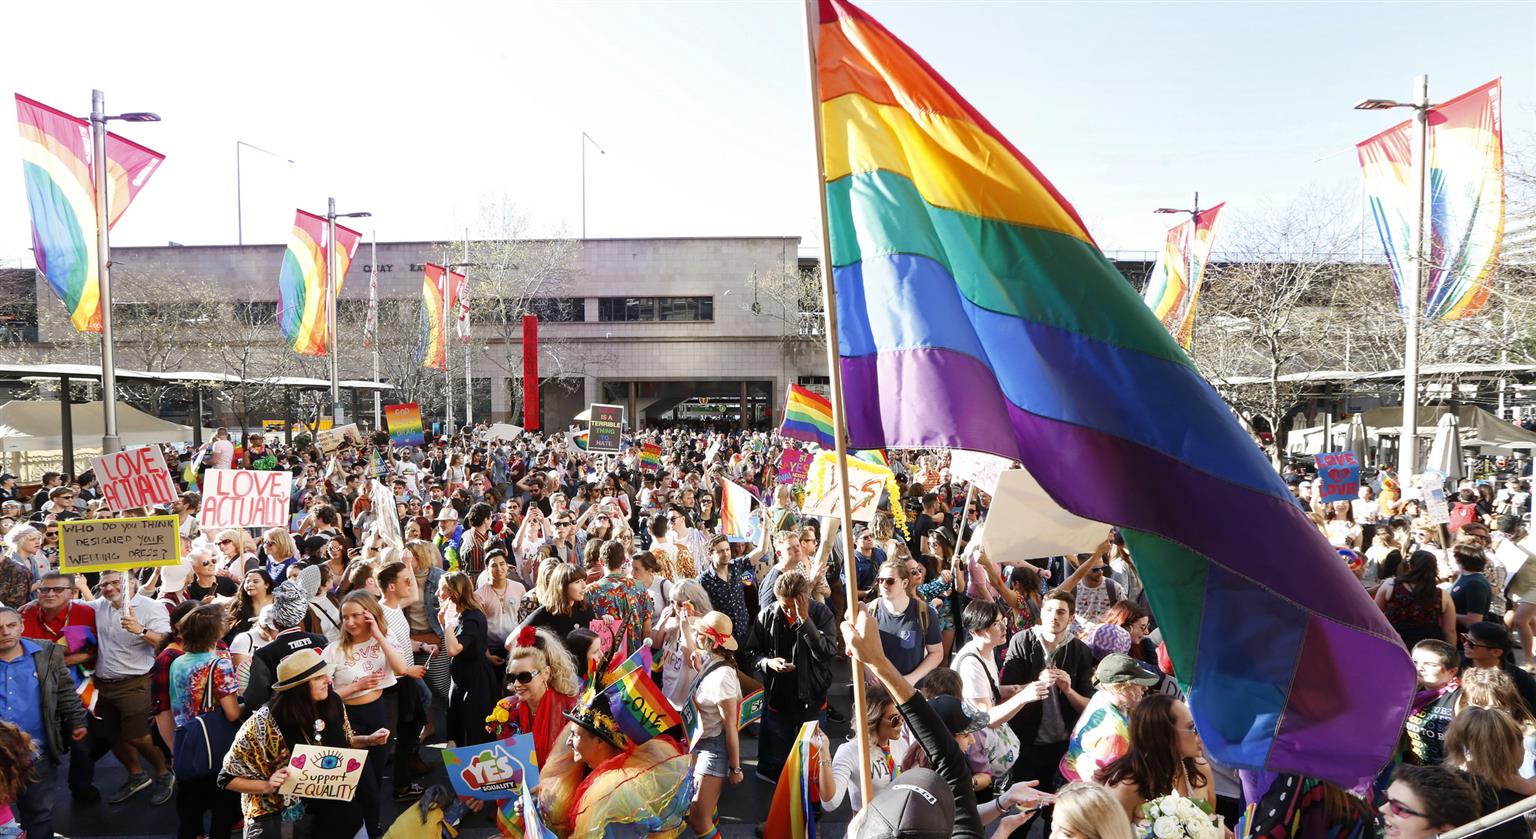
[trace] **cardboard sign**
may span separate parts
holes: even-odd
[[[990,495],[996,495],[999,474],[1013,468],[1013,461],[987,453],[956,449],[951,451],[950,470],[952,477],[958,481],[965,481],[975,485],[977,489]]]
[[[509,442],[514,441],[521,435],[523,428],[513,424],[499,422],[492,425],[481,434],[481,440],[488,442],[500,440]]]
[[[460,796],[484,800],[493,800],[519,797],[524,788],[539,785],[539,770],[533,750],[532,734],[520,734],[497,742],[443,750],[442,754],[448,776],[456,793]]]
[[[1319,500],[1324,503],[1339,500],[1353,501],[1359,497],[1360,467],[1357,453],[1353,451],[1321,453],[1315,455],[1318,477]]]
[[[304,745],[294,745],[289,764],[290,776],[279,789],[281,795],[342,801],[353,801],[368,754],[367,750]]]
[[[151,506],[169,506],[179,493],[158,445],[150,445],[92,458],[92,468],[101,485],[102,497],[109,509],[116,512]]]
[[[982,545],[993,559],[1018,560],[1090,552],[1108,536],[1109,525],[1076,516],[1056,504],[1026,469],[1004,471],[1000,475],[982,534]]]
[[[1450,520],[1449,506],[1444,491],[1444,478],[1437,473],[1427,473],[1419,475],[1419,484],[1424,505],[1424,510],[1433,524],[1448,524]]]
[[[623,406],[599,404],[593,403],[589,409],[587,451],[593,453],[619,454],[621,450],[624,410]]]
[[[419,403],[404,403],[384,406],[384,412],[391,443],[398,446],[425,446],[425,438]]]
[[[67,573],[134,569],[151,566],[173,566],[181,563],[179,525],[176,515],[106,519],[81,519],[59,522],[59,569]]]
[[[804,484],[806,480],[813,457],[809,452],[791,449],[783,452],[780,458],[779,465],[778,482],[785,484]]]
[[[292,473],[278,471],[236,470],[209,469],[204,474],[202,506],[199,515],[199,523],[204,530],[253,527],[286,527],[292,488]]]
[[[861,460],[847,458],[850,494],[850,519],[867,524],[873,521],[881,497],[892,474],[891,470]],[[808,485],[805,512],[813,515],[838,516],[842,496],[838,480],[838,466],[835,452],[820,452],[814,460],[821,463],[815,485]]]
[[[316,443],[324,455],[330,455],[336,452],[344,445],[362,447],[364,443],[360,430],[354,422],[338,427],[319,431],[316,435]]]

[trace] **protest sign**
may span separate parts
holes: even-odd
[[[1109,525],[1076,516],[1061,508],[1044,490],[1027,470],[1019,469],[1000,472],[982,536],[982,545],[991,557],[1035,558],[1090,552],[1108,536]]]
[[[779,465],[778,482],[785,484],[804,484],[813,458],[809,452],[791,449],[783,452],[780,458]]]
[[[518,797],[524,787],[538,786],[539,782],[539,770],[533,750],[532,734],[520,734],[497,742],[443,750],[443,758],[451,784],[459,796],[483,800],[493,800]]]
[[[110,510],[118,512],[149,506],[168,506],[179,494],[158,444],[103,455],[92,459],[92,468],[101,486],[101,496]]]
[[[251,527],[287,527],[289,504],[292,493],[292,473],[278,471],[233,470],[210,469],[204,473],[204,492],[198,520],[204,530]]]
[[[368,754],[367,750],[296,744],[293,748],[288,767],[291,773],[279,790],[282,795],[342,801],[353,801]]]
[[[1504,537],[1500,534],[1495,534],[1494,558],[1504,566],[1507,573],[1507,578],[1512,579],[1536,551],[1536,536],[1528,536],[1520,542]]]
[[[500,440],[510,442],[516,440],[523,430],[520,426],[509,423],[499,422],[488,427],[481,435],[481,440],[488,442]]]
[[[1419,476],[1419,484],[1424,504],[1424,509],[1431,523],[1438,524],[1448,524],[1450,520],[1450,512],[1444,489],[1444,478],[1437,473],[1424,473]]]
[[[364,444],[360,430],[354,422],[338,427],[319,431],[316,435],[316,443],[324,455],[330,455],[336,452],[344,445],[350,445],[361,448]]]
[[[178,519],[173,515],[162,516],[104,519],[81,519],[59,522],[59,569],[68,573],[133,569],[150,566],[169,566],[181,563]]]
[[[987,453],[956,449],[951,451],[950,470],[952,477],[957,480],[971,482],[978,490],[995,496],[999,474],[1013,468],[1013,461]]]
[[[619,454],[621,449],[624,410],[623,406],[599,404],[590,405],[587,423],[588,427],[587,451],[593,453]]]
[[[384,406],[385,418],[392,444],[399,446],[421,446],[425,444],[425,439],[419,403],[404,403]]]
[[[1359,497],[1360,467],[1357,453],[1353,451],[1321,453],[1315,455],[1318,479],[1319,500],[1324,503],[1339,500],[1352,501]]]
[[[892,470],[850,457],[847,461],[851,514],[852,520],[867,524],[873,521],[882,494],[892,476]],[[826,516],[838,516],[842,496],[838,481],[838,466],[835,452],[820,452],[814,460],[807,481],[807,498],[804,511],[813,515]]]

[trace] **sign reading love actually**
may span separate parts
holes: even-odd
[[[154,506],[168,506],[176,499],[178,492],[159,446],[140,447],[103,455],[92,459],[92,469],[101,486],[101,496],[111,511],[120,512]]]
[[[350,801],[354,799],[367,756],[367,750],[304,745],[295,745],[288,766],[291,773],[279,790],[283,795],[344,801]]]
[[[282,471],[208,469],[204,474],[202,506],[197,520],[205,530],[252,527],[288,527],[289,504],[292,493],[292,474]]]
[[[1323,503],[1340,500],[1352,501],[1359,497],[1360,467],[1357,453],[1353,451],[1323,453],[1315,455],[1318,476],[1319,500]]]

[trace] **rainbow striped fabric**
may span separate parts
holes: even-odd
[[[1019,460],[1057,505],[1078,516],[1119,526],[1132,550],[1205,743],[1218,760],[1237,767],[1284,769],[1348,783],[1373,775],[1392,755],[1416,681],[1409,657],[1379,610],[1299,508],[1268,461],[1132,288],[1096,247],[1077,214],[1036,168],[918,55],[863,11],[845,0],[820,0],[817,52],[833,271],[841,329],[839,343],[851,447],[966,448]]]
[[[1152,311],[1185,350],[1191,348],[1196,307],[1205,271],[1213,245],[1215,224],[1224,202],[1197,214],[1195,219],[1178,225],[1168,231],[1163,249],[1159,254],[1143,297]],[[1189,279],[1191,245],[1194,249],[1194,278]]]
[[[465,278],[463,274],[448,272],[449,277],[448,300],[445,308],[443,281],[445,269],[440,265],[426,264],[422,291],[423,303],[417,354],[417,363],[426,368],[447,371],[447,313],[457,311],[459,295],[462,291]]]
[[[330,290],[327,278],[328,264],[327,222],[324,217],[298,210],[280,270],[278,318],[282,333],[295,353],[311,356],[327,356],[329,342],[327,309]],[[338,225],[335,229],[340,247],[337,254],[339,275],[335,290],[338,294],[361,238],[360,233]]]
[[[683,724],[682,717],[644,669],[632,668],[603,689],[603,695],[618,726],[634,745],[640,745]]]
[[[866,462],[886,468],[890,468],[887,456],[884,450],[880,449],[871,449],[869,450],[861,450],[850,452],[853,457]]]
[[[747,537],[752,530],[749,516],[753,499],[751,493],[745,488],[728,479],[721,478],[722,489],[720,507],[720,514],[722,533],[728,537]]]
[[[23,173],[32,225],[33,252],[38,268],[68,311],[72,325],[77,331],[98,333],[102,330],[99,291],[95,183],[91,166],[93,151],[89,123],[26,97],[16,95]],[[108,230],[112,229],[165,156],[109,132],[106,139],[108,211]]]
[[[819,834],[815,815],[815,807],[819,799],[818,790],[811,784],[811,769],[817,762],[812,738],[818,727],[814,720],[802,724],[775,786],[768,816],[764,823],[763,833],[764,837],[785,837],[789,839],[814,839]]]
[[[661,469],[661,448],[659,444],[647,442],[642,445],[639,459],[642,470],[654,472]]]
[[[789,387],[784,418],[780,431],[781,436],[819,444],[822,448],[832,449],[835,445],[831,404],[827,399],[800,385],[791,383]]]
[[[1503,232],[1505,209],[1501,120],[1501,81],[1497,79],[1431,109],[1429,117],[1429,267],[1426,285],[1421,289],[1424,318],[1454,320],[1476,314],[1486,303],[1490,290],[1486,280],[1495,263]],[[1410,219],[1419,202],[1412,188],[1411,122],[1404,122],[1357,145],[1366,190],[1398,294],[1400,310],[1404,311],[1402,272],[1412,267]]]

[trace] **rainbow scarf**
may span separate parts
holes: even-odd
[[[424,368],[444,371],[448,368],[446,335],[447,331],[446,313],[456,311],[465,279],[463,274],[448,272],[440,265],[426,264],[422,286],[423,304],[417,352],[417,362]],[[448,276],[448,297],[445,307],[444,292],[445,272]]]
[[[640,463],[642,470],[655,472],[661,469],[661,446],[655,443],[647,442],[641,446]]]
[[[817,831],[814,809],[818,799],[817,787],[812,784],[811,771],[817,762],[811,738],[817,729],[815,720],[802,724],[775,787],[769,813],[764,825],[764,836],[791,839],[815,839]]]
[[[784,418],[780,431],[781,436],[818,444],[823,448],[832,449],[835,445],[832,411],[830,403],[827,399],[797,384],[790,384]]]
[[[831,260],[841,330],[839,346],[850,448],[965,448],[1019,460],[1055,504],[1073,515],[1119,527],[1133,553],[1204,742],[1216,758],[1235,767],[1284,769],[1353,785],[1382,766],[1393,752],[1412,695],[1415,673],[1395,632],[1319,532],[1299,510],[1276,472],[1182,350],[1094,243],[1076,212],[1029,160],[908,46],[847,0],[820,0],[817,48]],[[1255,638],[1263,638],[1265,656],[1253,655]]]
[[[68,312],[72,326],[78,331],[99,333],[102,329],[99,290],[95,182],[90,161],[93,153],[89,123],[23,96],[16,95],[23,173],[32,226],[33,255],[39,269]],[[109,132],[106,137],[108,214],[107,223],[110,231],[137,194],[163,161],[165,156]]]
[[[329,344],[327,313],[331,289],[327,280],[328,262],[327,223],[325,218],[299,210],[280,268],[278,318],[282,333],[296,354],[325,357]],[[338,294],[361,238],[359,232],[337,225],[335,229],[339,248],[337,254],[338,276],[334,292]]]

